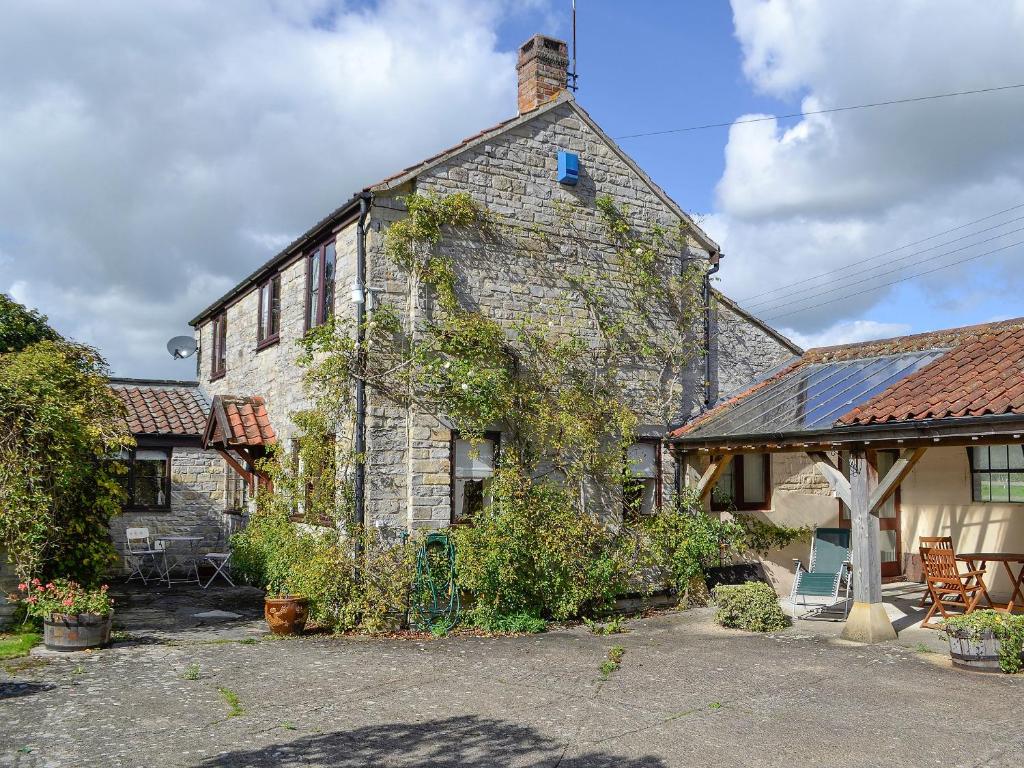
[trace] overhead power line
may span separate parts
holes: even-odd
[[[889,267],[900,262],[905,262],[917,256],[1003,227],[1010,224],[1024,220],[1024,217],[1016,217],[1000,224],[910,253],[866,270],[864,277],[851,283],[824,291],[817,295],[826,295],[852,285],[860,284],[889,274],[893,274],[918,265],[933,261],[947,255],[988,243],[1017,232],[1024,231],[1024,227],[1004,232],[986,239],[964,245],[945,252],[924,258],[913,264],[903,264],[898,267],[881,272],[875,272],[884,267]],[[822,290],[825,286],[818,285],[799,289],[788,294],[784,297],[778,297],[744,305],[745,310],[759,312],[768,312],[793,303],[796,296]],[[797,299],[798,302],[806,299]]]
[[[906,249],[952,233],[1010,212],[1024,208],[1024,203],[1011,207],[939,232],[929,236],[897,247],[870,257],[852,262],[840,267],[759,293],[736,298],[747,309],[766,303],[753,300],[778,293],[788,289],[855,269],[861,269],[864,265],[886,257]],[[940,247],[1000,227],[1018,220],[1019,218],[1009,220],[993,226],[935,246]],[[903,260],[907,257],[902,256],[895,260]]]
[[[729,121],[624,135],[613,138],[619,140],[682,133],[715,128],[728,127],[734,125],[763,122],[773,120],[824,114],[935,100],[954,97],[989,93],[1024,88],[1024,83],[916,97],[883,101],[789,114],[742,119]]]
[[[814,305],[798,308],[790,311],[764,318],[769,321],[775,321],[779,319],[825,306],[887,287],[966,263],[1018,246],[1024,245],[1024,240],[1010,244],[927,270],[858,291],[840,296]]]

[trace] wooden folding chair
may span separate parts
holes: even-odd
[[[930,622],[938,611],[944,619],[960,613],[967,614],[975,610],[982,596],[987,594],[983,579],[985,570],[960,571],[958,562],[952,549],[943,547],[922,547],[920,551],[927,584],[933,604],[921,623],[922,628],[942,629],[942,624]],[[956,613],[951,614],[948,609],[954,609]]]
[[[921,548],[944,548],[955,551],[953,545],[952,538],[948,536],[920,536],[919,541]],[[930,601],[931,595],[926,583],[921,599],[918,606],[924,608]]]

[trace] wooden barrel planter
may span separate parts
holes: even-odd
[[[272,633],[280,635],[297,635],[303,632],[308,616],[308,599],[296,596],[287,596],[277,598],[265,597],[265,618]]]
[[[82,614],[74,615],[52,614],[49,619],[44,619],[44,644],[47,649],[64,652],[78,651],[103,647],[109,644],[110,640],[113,612],[105,616],[94,614]]]
[[[990,630],[983,630],[977,635],[969,631],[960,630],[958,631],[947,631],[952,662],[954,666],[975,671],[990,672],[1002,672],[999,663],[1000,642]]]

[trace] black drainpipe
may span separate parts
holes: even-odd
[[[704,320],[705,373],[705,390],[704,407],[706,411],[712,404],[712,382],[711,331],[712,320],[711,315],[711,276],[719,271],[721,254],[715,253],[710,255],[711,267],[706,271],[703,282]]]
[[[357,458],[355,468],[354,488],[355,506],[355,523],[363,527],[365,520],[365,424],[366,420],[365,391],[365,352],[363,348],[365,337],[365,326],[367,319],[366,304],[367,294],[365,248],[365,221],[369,208],[369,195],[360,198],[356,245],[356,269],[360,300],[356,303],[357,315],[357,347],[359,351],[358,374],[355,384],[355,426],[354,447]]]

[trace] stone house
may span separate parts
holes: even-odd
[[[577,226],[590,243],[586,252],[554,247],[541,254],[525,254],[497,243],[463,239],[441,245],[454,264],[458,299],[508,328],[522,317],[557,327],[566,322],[586,327],[587,308],[572,300],[571,275],[599,266],[616,301],[628,301],[628,289],[598,217],[596,199],[607,194],[646,227],[684,225],[689,241],[679,252],[663,254],[665,273],[678,274],[694,259],[705,261],[709,275],[716,271],[722,254],[712,239],[597,125],[566,88],[566,43],[537,35],[519,49],[518,115],[357,193],[191,320],[199,349],[197,373],[202,390],[214,397],[214,412],[203,445],[217,447],[251,483],[252,462],[273,439],[287,446],[301,437],[291,415],[308,405],[296,362],[301,336],[330,317],[367,318],[381,301],[399,309],[402,322],[414,327],[434,310],[430,291],[414,284],[387,259],[382,245],[389,225],[405,216],[403,197],[413,192],[443,196],[462,192],[510,225],[526,230],[555,232],[557,207],[572,206],[578,213]],[[502,436],[497,424],[477,452],[453,433],[440,414],[399,407],[365,392],[352,435],[339,436],[367,458],[355,477],[357,519],[396,528],[441,528],[465,518],[479,502],[481,483],[490,475]],[[645,482],[645,511],[652,511],[668,498],[679,480],[676,465],[663,440],[671,424],[683,422],[694,410],[799,354],[799,348],[710,288],[709,276],[704,287],[705,329],[686,328],[669,315],[655,317],[659,332],[672,339],[704,330],[710,353],[672,376],[680,394],[669,415],[648,406],[663,372],[638,366],[629,377],[640,418],[639,441],[629,452]],[[239,403],[250,412],[247,431],[236,416],[230,441],[232,414],[217,412],[217,403]]]
[[[203,434],[209,420],[212,404],[196,382],[116,378],[110,380],[110,387],[126,406],[128,426],[136,441],[136,447],[120,456],[129,470],[124,477],[128,499],[121,513],[110,520],[111,537],[119,552],[124,556],[127,528],[147,527],[152,535],[202,536],[196,551],[224,551],[229,536],[241,525],[248,497],[247,485],[217,450],[202,448]]]

